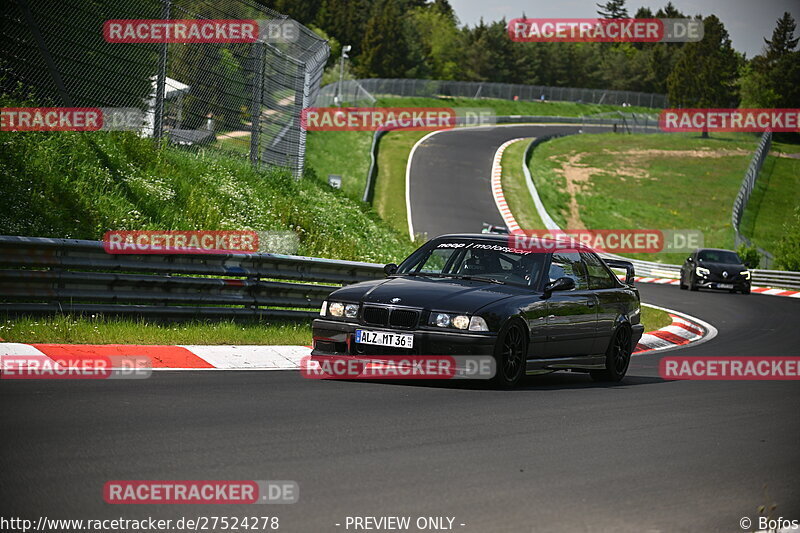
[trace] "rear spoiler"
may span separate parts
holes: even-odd
[[[634,266],[631,262],[622,260],[611,259],[607,259],[603,258],[604,262],[611,268],[624,269],[626,272],[625,284],[629,285],[633,285],[635,276]]]

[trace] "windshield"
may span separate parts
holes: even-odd
[[[515,250],[501,244],[487,242],[462,240],[438,242],[422,254],[412,257],[401,265],[397,273],[401,275],[423,275],[433,277],[448,277],[468,279],[499,283],[507,283],[533,286],[540,277],[546,254]]]
[[[730,251],[718,250],[703,250],[698,253],[698,262],[707,262],[727,264],[742,264],[742,261],[736,253]]]

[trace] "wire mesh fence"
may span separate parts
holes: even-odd
[[[290,168],[295,175],[302,175],[305,150],[305,133],[300,124],[301,109],[314,105],[329,50],[326,40],[283,15],[249,0],[140,0],[136,2],[117,2],[113,0],[12,0],[4,7],[0,67],[4,92],[31,94],[36,103],[69,107],[139,108],[142,114],[140,135],[168,138],[174,145],[207,146],[231,151],[258,162]],[[103,36],[104,22],[122,19],[173,20],[255,20],[261,25],[274,22],[291,22],[296,30],[293,39],[273,39],[261,32],[255,42],[199,43],[132,43],[110,42]]]
[[[369,105],[362,102],[383,96],[488,98],[529,101],[563,101],[598,104],[625,105],[658,108],[667,107],[667,95],[640,92],[514,84],[483,82],[471,82],[413,79],[359,79],[340,82],[335,82],[325,86],[321,89],[318,101],[319,105],[334,105],[336,96],[340,95],[340,101],[348,105]]]
[[[764,163],[770,150],[772,141],[772,133],[769,131],[765,131],[762,137],[746,172],[732,209],[732,223],[735,233],[735,245],[744,244],[749,247],[754,246],[751,240],[740,232],[740,227],[742,219],[751,195],[754,189]],[[761,263],[764,268],[771,268],[774,263],[774,256],[766,250],[756,247],[762,257]]]

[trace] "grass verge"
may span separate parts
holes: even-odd
[[[672,323],[672,320],[668,313],[659,309],[643,304],[641,306],[641,321],[645,328],[645,332],[653,331],[668,326]]]
[[[742,218],[739,230],[760,247],[773,252],[778,248],[778,244],[785,232],[784,225],[791,218],[800,198],[800,146],[775,143],[765,162]]]
[[[535,205],[528,189],[523,169],[523,156],[532,139],[523,139],[508,146],[504,151],[501,162],[502,172],[502,183],[503,193],[510,209],[521,229],[525,230],[532,229],[546,229],[536,210]]]
[[[697,229],[703,231],[705,246],[733,248],[733,233],[730,220],[733,203],[757,142],[756,136],[741,134],[716,134],[706,140],[695,134],[623,135],[611,134],[571,136],[552,140],[537,147],[530,162],[530,168],[543,202],[549,213],[562,227],[570,229]],[[686,254],[661,252],[653,254],[624,254],[635,258],[681,264]]]
[[[405,190],[406,186],[406,170],[408,158],[413,145],[430,132],[412,132],[396,131],[385,134],[380,141],[378,155],[378,167],[373,204],[375,209],[381,218],[395,231],[404,234],[408,240],[408,223]]]
[[[278,321],[267,323],[239,323],[231,321],[193,321],[177,323],[164,323],[138,319],[58,315],[43,317],[23,317],[6,320],[4,324],[0,324],[0,337],[8,342],[34,343],[99,344],[227,345],[311,345],[311,331],[309,323]]]
[[[336,174],[342,176],[342,185],[341,190],[350,198],[356,201],[361,201],[363,195],[370,163],[370,150],[373,132],[361,131],[311,131],[307,133],[306,167],[312,170],[320,182],[327,184],[329,174]]]

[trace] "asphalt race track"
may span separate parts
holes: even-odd
[[[626,380],[615,386],[598,385],[579,373],[528,378],[518,391],[496,391],[471,383],[378,383],[305,380],[297,372],[237,371],[159,372],[145,381],[0,381],[0,443],[0,498],[5,516],[64,518],[117,518],[277,515],[283,532],[343,531],[346,516],[455,516],[455,530],[476,532],[621,531],[740,531],[739,520],[746,515],[756,521],[758,505],[778,503],[773,517],[800,518],[800,391],[797,381],[662,381],[658,376],[658,354],[635,357]],[[643,300],[689,313],[714,325],[720,331],[716,339],[668,354],[701,356],[798,354],[800,301],[791,298],[682,291],[673,286],[639,284]],[[265,479],[298,481],[300,503],[270,506],[191,506],[107,505],[102,498],[103,484],[113,479]],[[488,162],[505,134],[492,137],[485,150],[469,150],[468,142],[453,144]],[[439,232],[438,219],[415,205],[414,223]],[[509,128],[511,137],[532,135],[526,128]],[[431,178],[412,183],[412,195],[418,183],[440,185]],[[477,207],[466,214],[480,223]],[[466,169],[482,166],[456,159]],[[452,194],[470,195],[465,185]],[[485,194],[490,197],[487,162]],[[444,228],[448,231],[480,230],[476,228]],[[439,142],[456,132],[433,136]],[[431,160],[424,168],[439,168]]]
[[[503,143],[514,138],[535,137],[549,135],[577,133],[581,126],[574,125],[516,125],[512,126],[484,127],[443,131],[428,138],[417,147],[410,167],[409,192],[414,232],[432,237],[449,233],[471,233],[480,232],[484,222],[496,225],[505,225],[496,207],[491,191],[491,168],[494,154]],[[608,131],[609,127],[591,127],[584,130],[588,132]]]

